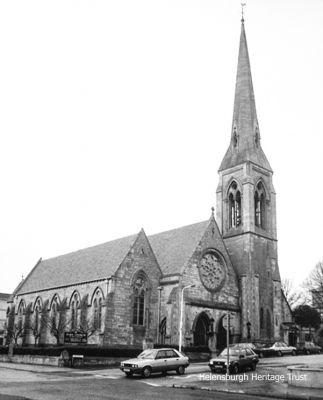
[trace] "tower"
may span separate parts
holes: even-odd
[[[230,144],[219,168],[219,184],[217,190],[217,222],[230,255],[231,259],[239,278],[241,295],[241,329],[242,339],[248,340],[271,339],[280,335],[279,329],[281,322],[281,296],[280,277],[277,258],[276,201],[276,196],[272,181],[273,171],[261,147],[259,126],[257,116],[247,43],[243,17],[242,19],[233,115]]]

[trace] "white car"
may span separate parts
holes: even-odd
[[[189,364],[189,358],[173,348],[164,348],[162,349],[148,349],[139,354],[137,358],[131,359],[121,362],[120,369],[129,377],[135,374],[140,374],[147,379],[152,373],[157,372],[167,373],[167,371],[176,371],[180,375],[185,374],[185,369]]]
[[[262,355],[273,355],[282,356],[286,354],[295,355],[296,355],[296,347],[290,346],[283,342],[275,342],[267,346],[262,348],[261,351]]]

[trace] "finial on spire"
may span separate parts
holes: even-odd
[[[212,213],[212,217],[214,217],[214,210],[215,210],[213,206],[211,208]]]
[[[241,17],[241,22],[244,22],[244,8],[246,5],[246,3],[241,3],[241,13],[242,19]]]

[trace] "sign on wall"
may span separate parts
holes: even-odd
[[[86,344],[87,342],[87,333],[85,332],[75,331],[71,331],[69,332],[64,332],[64,343],[71,344]]]

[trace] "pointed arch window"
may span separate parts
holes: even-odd
[[[24,301],[22,301],[19,306],[18,313],[18,317],[17,326],[18,330],[22,330],[23,328],[23,322],[25,310],[25,306],[23,302]]]
[[[103,302],[102,293],[100,290],[96,290],[95,295],[93,302],[93,326],[95,330],[101,330],[102,328],[102,310]]]
[[[238,189],[238,188],[236,181],[232,182],[229,188],[229,226],[230,228],[239,226],[241,223],[241,193]]]
[[[35,332],[38,333],[39,333],[40,329],[40,315],[42,307],[41,305],[41,301],[38,297],[38,301],[37,299],[34,311],[34,324]]]
[[[58,325],[58,308],[57,299],[55,299],[52,304],[51,313],[51,321],[52,329],[56,329]]]
[[[144,326],[146,322],[145,320],[145,316],[147,304],[146,298],[147,296],[148,286],[147,277],[143,274],[139,274],[134,282],[133,289],[133,324],[136,325]]]
[[[266,197],[264,187],[263,185],[260,181],[257,185],[254,198],[255,210],[255,225],[263,229],[265,229],[265,214],[266,208],[265,210]]]
[[[76,292],[73,296],[71,304],[71,328],[72,330],[76,330],[78,328],[79,316],[80,302],[79,297]]]

